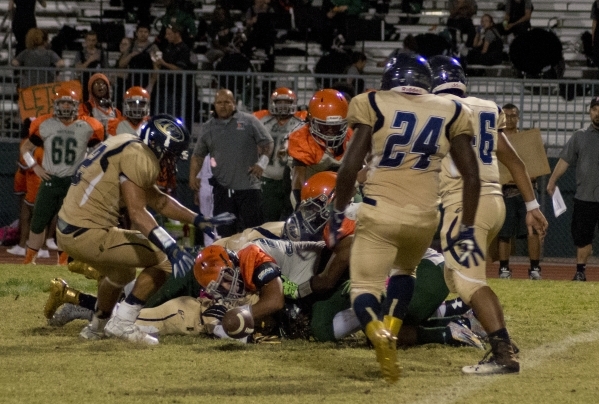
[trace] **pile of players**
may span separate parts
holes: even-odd
[[[87,243],[80,243],[81,231],[95,233],[84,225],[86,213],[60,210],[58,238],[76,260],[69,265],[70,270],[93,275],[100,280],[98,299],[69,288],[63,281],[55,280],[44,313],[57,326],[77,316],[92,321],[80,334],[89,340],[112,336],[131,341],[157,345],[156,333],[210,333],[225,337],[219,320],[230,307],[246,305],[266,333],[274,316],[280,335],[311,336],[319,340],[335,340],[362,329],[374,347],[384,379],[394,383],[400,375],[396,352],[398,342],[457,342],[482,347],[484,338],[490,343],[492,357],[462,369],[465,374],[519,373],[517,351],[508,333],[499,300],[486,283],[485,255],[489,243],[501,227],[505,210],[498,178],[498,160],[508,167],[527,204],[529,231],[544,235],[548,224],[540,211],[524,165],[502,133],[503,113],[493,102],[466,96],[466,78],[456,60],[438,55],[429,62],[415,54],[397,54],[387,65],[380,90],[357,95],[342,112],[319,120],[308,118],[307,134],[324,141],[318,159],[298,164],[294,179],[331,157],[339,167],[338,174],[322,172],[304,180],[296,210],[286,222],[268,223],[215,243],[199,252],[195,259],[179,249],[165,231],[141,213],[131,217],[153,251],[145,263],[131,259],[130,265],[145,268],[115,312],[111,314],[120,293],[136,273],[117,270],[82,247],[97,244],[101,234],[86,234]],[[188,212],[163,194],[155,194],[126,176],[121,185],[128,210],[135,212],[146,202],[168,216],[204,228],[228,223],[229,218],[208,218]],[[176,121],[158,123],[150,121],[151,132],[141,134],[141,141],[161,160],[175,142],[169,136],[179,128],[183,139],[188,135]],[[87,158],[78,174],[87,187],[99,187],[104,179],[96,179],[107,153],[121,153],[134,138],[113,143]],[[438,208],[439,196],[442,204],[441,239],[444,255],[429,248],[440,222]],[[71,187],[64,203],[86,198],[86,187]],[[328,105],[329,90],[321,90],[313,98],[314,105]],[[352,205],[357,179],[363,184],[362,203]],[[85,307],[88,311],[66,307],[55,315],[56,309],[65,302]],[[434,341],[435,325],[451,337]],[[343,139],[331,138],[329,125],[343,131]],[[292,156],[295,132],[289,138],[289,154],[298,162],[302,155]],[[461,297],[448,304],[444,300],[451,290]],[[352,142],[346,142],[348,125],[354,128]],[[343,160],[329,151],[342,148]],[[131,234],[121,234],[121,241],[130,240]],[[165,278],[172,266],[173,277]],[[331,97],[341,100],[336,91]]]

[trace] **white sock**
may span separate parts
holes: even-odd
[[[336,339],[341,339],[361,329],[361,325],[358,319],[353,310],[354,309],[349,308],[338,313],[334,316],[333,321],[333,327],[334,335]]]

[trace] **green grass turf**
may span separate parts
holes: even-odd
[[[399,359],[404,372],[399,382],[390,386],[381,379],[374,352],[366,347],[364,338],[350,338],[338,343],[319,343],[300,341],[285,341],[276,345],[249,345],[189,336],[164,336],[157,347],[144,347],[116,340],[84,341],[77,335],[86,322],[79,320],[60,328],[48,327],[42,313],[51,277],[61,276],[76,288],[94,293],[95,283],[58,266],[29,266],[0,264],[0,403],[313,403],[530,403],[596,403],[599,399],[598,364],[599,360],[599,284],[561,281],[490,280],[490,284],[497,293],[504,307],[509,330],[521,350],[521,374],[483,377],[461,375],[460,368],[481,360],[484,352],[467,347],[460,348],[431,344],[399,351]]]

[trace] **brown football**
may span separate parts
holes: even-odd
[[[254,331],[254,321],[251,312],[245,308],[238,307],[228,310],[222,318],[222,325],[226,334],[232,338],[239,339],[251,335]]]

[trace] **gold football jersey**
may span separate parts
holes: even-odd
[[[129,134],[122,134],[118,136],[110,137],[87,156],[73,177],[73,181],[61,208],[59,215],[63,220],[72,225],[85,228],[104,228],[118,225],[119,208],[125,204],[122,199],[120,183],[128,179],[140,187],[146,189],[153,187],[156,183],[160,169],[159,161],[148,146],[142,143],[138,136]]]
[[[474,150],[477,157],[481,182],[481,195],[494,194],[502,195],[499,179],[499,172],[496,154],[498,137],[498,129],[505,127],[505,117],[503,111],[492,101],[471,97],[461,98],[451,94],[442,94],[438,96],[448,99],[456,100],[470,107],[473,112],[474,139],[473,144]],[[441,194],[443,206],[449,206],[457,203],[461,203],[463,182],[461,177],[449,153],[442,161],[441,182]]]
[[[472,113],[470,109],[458,102],[442,98],[431,94],[413,95],[390,90],[364,93],[353,98],[349,107],[348,118],[350,125],[361,123],[373,127],[371,153],[372,157],[364,190],[368,197],[402,207],[412,207],[418,210],[436,210],[439,203],[439,175],[442,159],[449,151],[451,138],[463,134],[473,136]]]

